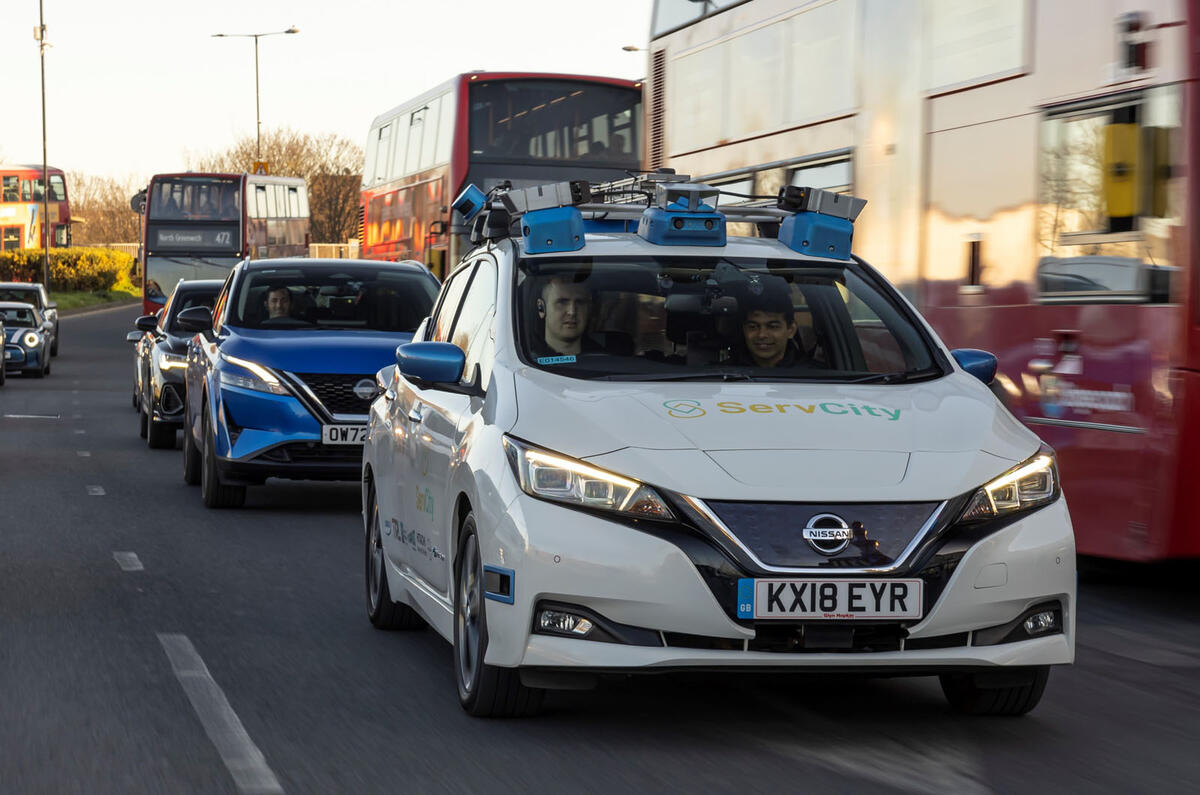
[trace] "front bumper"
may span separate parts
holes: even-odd
[[[28,349],[18,344],[6,343],[4,347],[4,367],[7,372],[35,372],[41,369],[43,365],[43,353],[41,349]]]
[[[878,670],[913,673],[996,667],[1066,664],[1074,660],[1076,583],[1074,537],[1064,499],[1003,525],[972,543],[953,545],[954,532],[920,569],[927,584],[940,591],[928,603],[922,619],[912,622],[855,622],[855,632],[868,625],[897,641],[828,652],[774,641],[800,629],[804,622],[736,620],[706,563],[697,566],[693,542],[679,543],[613,521],[519,495],[497,519],[495,532],[481,534],[483,563],[513,570],[512,603],[486,600],[489,639],[487,662],[496,666],[619,672],[704,668]],[[639,633],[643,639],[658,634],[656,645],[636,645],[536,634],[533,630],[536,608],[543,602],[580,606],[618,625],[652,631]],[[1009,623],[1034,606],[1056,601],[1062,609],[1061,633],[993,645],[977,645],[975,632]],[[820,621],[822,627],[850,626],[848,622]],[[903,570],[889,577],[914,577]]]
[[[218,471],[225,483],[261,483],[267,478],[357,481],[361,479],[362,446],[323,445],[321,441],[322,424],[298,399],[290,395],[279,395],[222,385],[219,395],[219,424],[216,450]]]

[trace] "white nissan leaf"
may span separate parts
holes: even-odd
[[[1076,577],[1073,532],[1051,450],[1007,411],[988,388],[997,360],[983,351],[949,350],[898,291],[848,249],[860,201],[807,190],[782,196],[776,208],[718,210],[712,188],[662,183],[646,185],[649,204],[607,204],[574,183],[460,200],[455,207],[474,220],[473,249],[446,280],[432,315],[378,377],[384,393],[372,404],[363,468],[367,608],[378,629],[432,628],[452,643],[460,701],[471,715],[531,714],[547,689],[587,687],[605,674],[720,669],[938,675],[950,705],[971,714],[1024,714],[1040,701],[1051,666],[1073,662]],[[760,226],[769,237],[727,237],[725,218]]]

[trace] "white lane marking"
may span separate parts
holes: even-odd
[[[80,390],[76,389],[72,390],[71,389],[71,394],[79,394],[80,392]]]
[[[77,429],[73,432],[76,434],[85,434],[88,432],[84,429]]]
[[[59,419],[61,415],[57,414],[3,414],[4,418],[23,419]]]
[[[145,569],[135,552],[114,551],[112,554],[114,559],[123,571],[141,571]]]
[[[249,736],[219,685],[215,681],[188,637],[182,634],[158,633],[158,637],[175,673],[209,738],[216,748],[240,791],[244,793],[282,793],[283,789],[262,753]]]
[[[1132,660],[1155,666],[1189,668],[1200,667],[1200,649],[1180,644],[1117,626],[1089,626],[1081,629],[1077,639],[1080,645]]]
[[[77,450],[77,455],[82,458],[86,458],[91,457],[90,451],[82,450]]]
[[[73,413],[72,415],[72,419],[80,419],[84,416],[80,413]]]
[[[73,405],[80,405],[80,401],[78,400],[72,400],[71,403]]]
[[[103,487],[96,485],[88,485],[86,488],[87,494],[90,496],[104,496],[106,493]]]
[[[81,382],[77,379],[71,381],[72,385],[79,385],[80,383]]]

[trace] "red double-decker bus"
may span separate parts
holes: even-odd
[[[486,189],[507,179],[515,186],[540,184],[563,179],[609,180],[627,176],[626,171],[640,168],[641,138],[641,83],[612,78],[554,74],[477,72],[462,74],[380,115],[372,122],[366,146],[359,234],[361,256],[374,259],[418,259],[442,277],[447,263],[455,261],[464,229],[448,206],[469,182]]]
[[[39,165],[0,165],[0,250],[42,247],[46,228],[46,210],[43,168]],[[70,245],[70,229],[71,217],[64,173],[58,168],[49,168],[50,197],[48,205],[51,247],[64,247]]]
[[[855,251],[905,291],[950,346],[987,348],[1000,358],[995,390],[1011,411],[1055,448],[1081,554],[1133,560],[1200,557],[1200,186],[1200,1],[982,0],[918,3],[655,0],[647,69],[647,167],[668,166],[702,181],[745,194],[772,195],[786,184],[850,191],[869,201],[855,228]]]
[[[142,214],[140,259],[144,276],[143,304],[148,315],[162,307],[176,283],[182,279],[222,279],[243,258],[308,256],[310,217],[305,180],[297,178],[244,174],[191,173],[155,174],[146,190],[135,195],[130,204]]]

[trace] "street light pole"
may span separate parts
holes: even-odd
[[[286,30],[261,33],[245,34],[228,34],[222,33],[212,34],[212,37],[233,37],[252,38],[254,42],[255,68],[256,139],[256,160],[261,160],[261,124],[260,101],[259,56],[259,39],[265,36],[287,34],[295,34],[299,32],[298,28],[292,26]]]
[[[44,55],[47,45],[44,18],[43,0],[39,0],[39,26],[36,32],[39,46],[41,73],[42,136],[43,150],[43,221],[42,225],[43,271],[43,283],[48,291],[50,289],[49,266],[48,252],[51,232],[49,212],[49,191],[46,120],[45,70]]]

